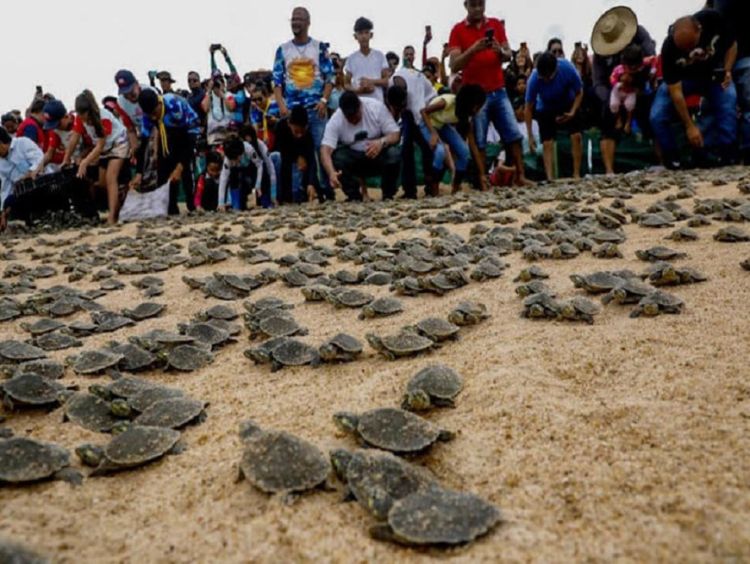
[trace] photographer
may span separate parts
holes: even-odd
[[[225,80],[220,70],[214,70],[201,106],[203,110],[207,115],[207,138],[209,147],[213,150],[221,146],[228,136],[233,118],[233,112],[237,108],[232,94],[227,94]]]
[[[651,110],[651,121],[655,136],[661,148],[665,166],[679,169],[680,163],[677,144],[672,133],[672,125],[676,122],[682,122],[690,145],[700,152],[706,147],[706,139],[713,140],[716,151],[725,164],[729,165],[736,151],[737,131],[737,95],[732,75],[732,71],[736,61],[738,48],[734,35],[721,15],[714,10],[703,10],[694,15],[681,18],[674,23],[662,47],[662,58],[664,82],[658,90]],[[688,109],[686,97],[697,94],[704,96],[713,118],[710,131],[702,132],[692,118]]]

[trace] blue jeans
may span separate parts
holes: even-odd
[[[302,176],[295,162],[292,166],[292,186],[293,202],[298,203],[307,201],[307,196],[305,187],[302,187]],[[278,185],[280,182],[282,170],[282,158],[280,152],[272,152],[269,156],[274,166]],[[271,196],[272,200],[278,200],[277,190],[277,186],[272,186]]]
[[[325,170],[320,162],[320,150],[326,126],[328,121],[327,118],[320,118],[316,108],[308,109],[309,127],[312,135],[315,148],[322,194],[326,200],[335,200],[335,196],[331,190],[330,183]]]
[[[521,141],[522,137],[512,106],[505,89],[500,89],[487,94],[486,103],[474,119],[476,143],[479,150],[484,150],[487,145],[487,136],[489,129],[489,124],[492,123],[506,146]]]
[[[441,174],[445,166],[445,147],[439,142],[433,151],[433,158],[432,167],[435,172]],[[426,142],[429,142],[431,138],[431,133],[428,127],[425,123],[421,123],[419,127],[422,135]]]
[[[705,138],[718,148],[730,148],[736,143],[737,135],[737,119],[736,115],[737,93],[733,83],[725,90],[720,84],[712,83],[701,83],[694,81],[682,81],[683,92],[686,97],[697,94],[704,94],[706,104],[713,119],[711,130],[703,132]],[[660,145],[665,163],[669,164],[678,163],[679,159],[678,148],[672,130],[673,123],[681,123],[666,84],[662,84],[657,91],[651,111],[651,123],[655,138]]]
[[[438,130],[439,138],[447,144],[450,148],[455,160],[456,171],[463,174],[468,168],[470,157],[470,153],[468,143],[464,140],[453,126],[449,125],[445,125]]]
[[[740,128],[741,138],[741,148],[745,151],[750,150],[750,57],[745,57],[738,61],[734,69],[734,78],[736,86],[738,102],[741,114]]]

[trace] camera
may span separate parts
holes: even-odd
[[[488,41],[492,41],[494,38],[495,33],[494,29],[490,29],[486,31],[485,36],[486,40]]]
[[[222,45],[220,44],[213,44],[210,46],[210,50],[213,51],[219,51],[222,49]]]

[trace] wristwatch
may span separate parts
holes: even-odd
[[[328,104],[329,100],[327,98],[323,97],[322,97],[320,101],[324,103],[326,105]]]

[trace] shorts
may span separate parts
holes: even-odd
[[[554,112],[539,110],[534,111],[534,119],[538,122],[540,131],[540,137],[542,142],[555,140],[559,129],[566,130],[571,135],[580,133],[584,130],[584,125],[581,111],[579,110],[571,120],[564,124],[558,124],[555,119],[565,112]]]
[[[130,154],[130,145],[128,141],[125,141],[114,145],[108,150],[102,153],[99,160],[100,166],[106,166],[110,160],[119,159],[127,159]]]

